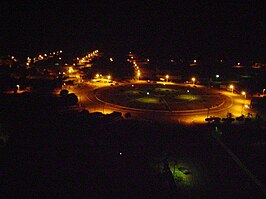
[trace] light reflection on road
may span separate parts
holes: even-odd
[[[237,117],[242,114],[247,115],[247,113],[253,113],[253,111],[244,107],[244,104],[250,104],[250,100],[246,99],[240,94],[234,94],[229,91],[215,90],[213,89],[211,90],[222,94],[230,98],[226,103],[226,107],[216,108],[212,110],[210,109],[208,114],[208,109],[200,111],[196,111],[191,113],[180,113],[164,111],[160,111],[155,113],[154,111],[140,110],[112,105],[105,103],[99,101],[95,98],[93,90],[99,88],[103,87],[110,86],[110,83],[97,83],[88,83],[82,86],[74,86],[67,88],[70,93],[75,93],[78,97],[80,106],[86,109],[90,112],[101,112],[105,114],[113,113],[113,111],[118,111],[125,115],[125,113],[130,112],[132,117],[133,118],[154,121],[181,122],[179,123],[191,124],[206,123],[205,119],[207,115],[216,117],[225,118],[228,113],[232,113],[233,117]]]

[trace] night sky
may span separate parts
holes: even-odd
[[[266,44],[265,34],[266,30],[265,1],[219,1],[176,1],[171,3],[164,1],[157,3],[150,1],[112,1],[72,1],[40,1],[22,1],[18,2],[6,1],[1,1],[1,44],[0,53],[40,52],[57,49],[62,49],[68,51],[86,51],[93,49],[116,51],[127,51],[132,50],[140,53],[153,54],[167,54],[190,57],[215,58],[221,58],[228,57],[234,59],[242,59],[265,60]]]

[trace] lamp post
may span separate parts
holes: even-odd
[[[246,97],[246,93],[247,92],[243,91],[240,93],[245,97],[244,104],[245,106]]]
[[[140,80],[140,72],[138,72],[137,76],[138,74],[138,80]]]
[[[231,88],[233,94],[234,86],[232,85],[228,86]]]
[[[166,80],[168,83],[169,75],[164,76],[166,77]]]
[[[195,84],[196,78],[194,77],[192,77],[193,87]]]
[[[244,91],[242,91],[241,94],[242,95],[245,97],[243,105],[242,104],[241,115],[242,115],[244,107],[245,107],[246,96],[246,92]]]
[[[16,85],[17,89],[17,92],[21,91],[20,90],[20,85]]]

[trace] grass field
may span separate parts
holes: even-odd
[[[195,88],[172,85],[142,84],[144,85],[137,85],[133,87],[129,85],[127,86],[123,86],[107,88],[98,91],[97,95],[101,100],[114,104],[127,107],[143,109],[166,110],[192,110],[208,108],[217,106],[223,102],[224,98],[222,95],[218,95],[211,92],[205,88]]]

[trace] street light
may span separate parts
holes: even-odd
[[[138,74],[138,80],[140,80],[140,72],[138,72],[137,76]]]
[[[164,76],[166,77],[166,80],[168,83],[169,75]]]
[[[111,77],[110,75],[109,75],[107,76],[108,80],[109,82]]]
[[[246,93],[247,92],[243,91],[241,93],[245,98],[246,101]],[[244,104],[245,106],[245,102],[244,100]]]
[[[194,77],[192,77],[193,87],[195,84],[196,78]]]
[[[232,89],[232,93],[233,93],[234,87],[233,85],[228,86]]]
[[[243,108],[246,107],[245,100],[246,102],[246,93],[247,92],[243,91],[240,93],[245,97],[244,102],[243,106],[242,104],[241,114],[241,116],[243,112]]]

